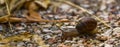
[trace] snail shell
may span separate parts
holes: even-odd
[[[83,18],[82,18],[76,26],[77,31],[81,34],[91,34],[96,33],[92,31],[95,30],[97,26],[97,21],[93,18],[89,17],[85,17]]]
[[[67,39],[68,38],[76,37],[82,34],[93,35],[96,33],[97,33],[96,26],[97,28],[97,21],[93,18],[89,17],[86,17],[82,18],[76,26],[76,28],[70,29],[69,28],[68,32],[63,32],[62,37],[63,41]]]

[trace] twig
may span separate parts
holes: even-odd
[[[9,6],[10,9],[10,13],[11,11],[11,10],[14,6],[17,0],[11,0],[10,4],[9,2],[10,6],[9,4],[10,8]]]
[[[8,0],[5,0],[6,5],[8,14],[8,23],[10,27],[11,32],[12,31],[12,27],[10,21],[9,23],[9,18],[11,15],[10,10],[10,6],[8,6]]]
[[[63,3],[59,3],[57,2],[51,1],[51,3],[49,4],[53,5],[53,12],[56,13],[57,11],[58,6],[62,4]]]
[[[19,10],[24,4],[26,0],[20,0],[20,1],[15,4],[15,5],[10,8],[10,10],[11,12]]]
[[[54,25],[58,27],[58,29],[62,31],[62,32],[66,32],[65,31],[61,29],[59,25],[56,24],[58,23],[54,23]]]
[[[62,0],[61,2],[65,3],[74,7],[78,9],[80,9],[85,12],[86,12],[94,17],[99,21],[105,25],[107,27],[112,27],[110,25],[106,24],[106,22],[102,20],[98,17],[90,13],[88,10],[81,7],[72,3],[73,2],[68,1],[64,1]]]
[[[6,0],[5,1],[7,10],[9,17],[11,13],[10,14],[10,9],[8,5],[8,1]]]

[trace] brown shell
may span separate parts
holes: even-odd
[[[77,31],[81,34],[91,34],[94,29],[96,29],[97,25],[97,21],[93,18],[89,17],[86,17],[82,18],[76,26]]]

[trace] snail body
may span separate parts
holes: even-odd
[[[79,32],[74,28],[72,29],[70,29],[65,32],[62,33],[62,39],[63,41],[67,39],[68,38],[70,38],[79,36]]]
[[[63,39],[67,39],[69,37],[75,37],[80,35],[80,34],[93,35],[98,32],[96,30],[97,25],[97,21],[93,18],[89,17],[85,17],[83,18],[82,18],[76,26],[76,28],[72,29],[71,29],[67,32],[63,32]]]

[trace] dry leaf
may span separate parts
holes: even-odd
[[[12,41],[25,41],[23,39],[27,38],[27,39],[31,37],[33,35],[30,34],[25,33],[21,34],[13,36],[8,37],[1,40],[0,39],[0,43],[8,43]]]
[[[38,8],[39,8],[35,2],[31,1],[26,1],[24,7],[29,10],[38,10]]]
[[[12,9],[17,1],[18,0],[11,0],[10,3],[10,7],[9,5],[11,11],[11,9]]]
[[[4,4],[5,2],[5,0],[0,0],[0,4]]]
[[[8,21],[8,15],[0,17],[0,23],[4,23]]]
[[[10,44],[3,44],[5,45],[0,45],[0,47],[10,47]]]
[[[26,9],[27,8],[29,12],[28,13],[30,14],[25,17],[27,18],[20,18],[14,17],[4,16],[0,17],[0,23],[5,23],[9,21],[10,22],[67,22],[70,20],[48,20],[42,19],[39,13],[33,10],[37,10],[38,9],[38,5],[37,7],[36,3],[40,5],[45,8],[47,8],[50,3],[50,0],[40,0],[30,1],[26,1],[22,0],[18,3],[15,2],[18,2],[16,1],[12,0],[14,1],[10,1],[10,11],[17,9],[19,9],[22,5],[23,7],[24,2],[25,4]],[[16,5],[12,5],[14,4],[16,3],[17,4]],[[18,7],[17,8],[17,6],[18,6]]]
[[[28,7],[28,12],[29,10],[28,14],[30,14],[26,16],[27,20],[30,21],[40,21],[42,19],[40,15],[41,14],[39,14],[35,11],[33,10],[36,10],[38,8],[34,2],[30,2],[30,1],[26,3],[26,7]]]
[[[31,10],[38,10],[39,7],[34,3],[36,2],[31,2],[28,9]]]
[[[44,8],[48,8],[49,3],[50,5],[50,0],[35,0],[35,4],[36,3]]]
[[[46,45],[45,44],[41,37],[37,35],[32,35],[26,32],[18,35],[8,37],[1,40],[0,39],[0,43],[5,43],[5,45],[0,45],[0,47],[5,47],[10,45],[6,45],[10,42],[13,41],[30,41],[31,36],[34,41],[35,39],[35,41],[39,46],[46,47],[50,47]]]
[[[16,3],[15,1],[16,4],[11,3],[10,8],[11,13],[12,12],[20,9],[26,1],[27,0],[20,0]],[[11,7],[11,5],[12,5],[12,6]],[[13,7],[13,5],[14,5],[14,6]]]
[[[32,10],[29,11],[29,16],[26,16],[26,19],[31,22],[34,21],[40,21],[42,19],[40,15],[41,14],[39,14],[36,12]]]

